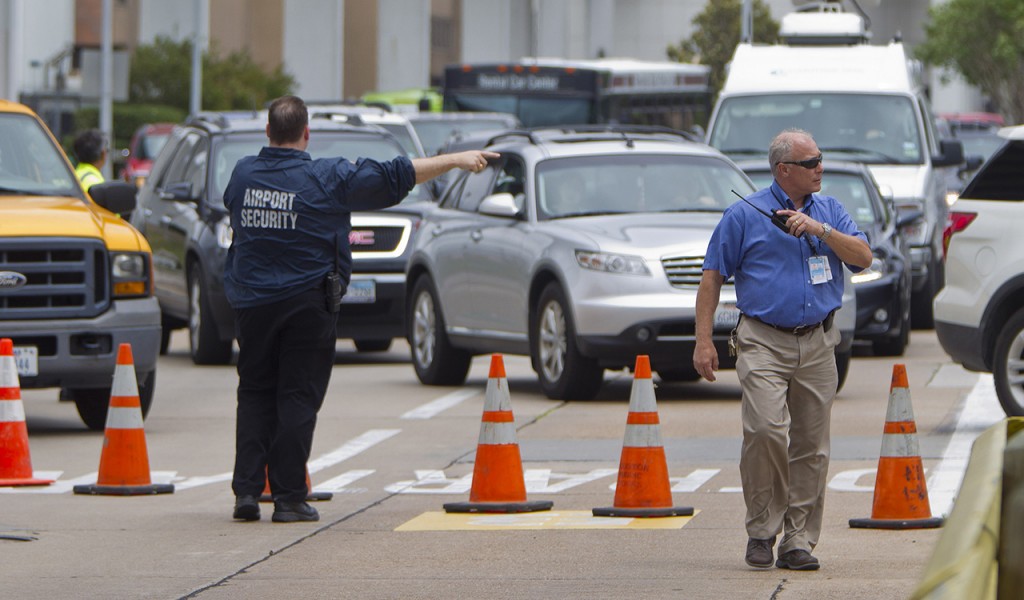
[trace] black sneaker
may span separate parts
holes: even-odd
[[[236,497],[233,515],[233,519],[238,519],[246,521],[256,521],[260,519],[260,510],[258,498],[254,496],[245,495]]]
[[[792,550],[780,555],[776,563],[776,567],[793,570],[817,570],[821,567],[818,559],[805,550],[801,549]]]
[[[319,514],[317,510],[304,501],[293,502],[285,501],[275,501],[275,509],[272,518],[272,522],[286,522],[315,521],[319,521]]]
[[[760,569],[767,569],[772,567],[774,559],[773,548],[776,538],[774,535],[772,538],[766,539],[749,538],[746,550],[745,559],[747,564],[752,567]]]

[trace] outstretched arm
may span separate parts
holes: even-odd
[[[471,150],[449,154],[443,154],[431,157],[413,159],[412,163],[415,170],[417,184],[423,183],[456,168],[475,172],[479,172],[486,168],[488,159],[494,159],[499,157],[499,153],[477,150]]]

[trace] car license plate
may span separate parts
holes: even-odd
[[[369,303],[374,303],[376,299],[375,280],[351,280],[346,292],[342,299],[342,303],[356,304]]]
[[[733,329],[737,324],[741,313],[734,303],[721,303],[716,310],[713,323],[714,329]]]
[[[38,375],[38,348],[34,346],[13,347],[13,353],[17,372],[19,376],[29,377]]]

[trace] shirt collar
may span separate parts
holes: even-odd
[[[271,158],[297,158],[305,160],[311,160],[311,157],[308,152],[295,149],[270,146],[264,146],[260,153],[260,157]]]
[[[786,209],[797,210],[793,202],[774,178],[771,187],[773,193],[776,197],[782,199],[787,205]],[[805,212],[809,211],[814,202],[815,194],[811,192],[806,198],[803,206],[801,210]]]

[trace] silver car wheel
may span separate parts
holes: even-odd
[[[413,318],[412,340],[413,350],[417,363],[424,367],[430,366],[434,360],[437,331],[436,316],[432,298],[429,293],[423,292],[416,299]]]
[[[540,316],[539,331],[539,343],[538,348],[541,368],[544,376],[548,381],[559,381],[565,367],[565,360],[567,348],[566,327],[565,315],[560,304],[556,302],[549,302],[544,308]]]
[[[1005,362],[1005,384],[1014,404],[1018,407],[1024,406],[1024,358],[1024,330],[1018,330],[1009,344],[1009,348],[1004,358]]]

